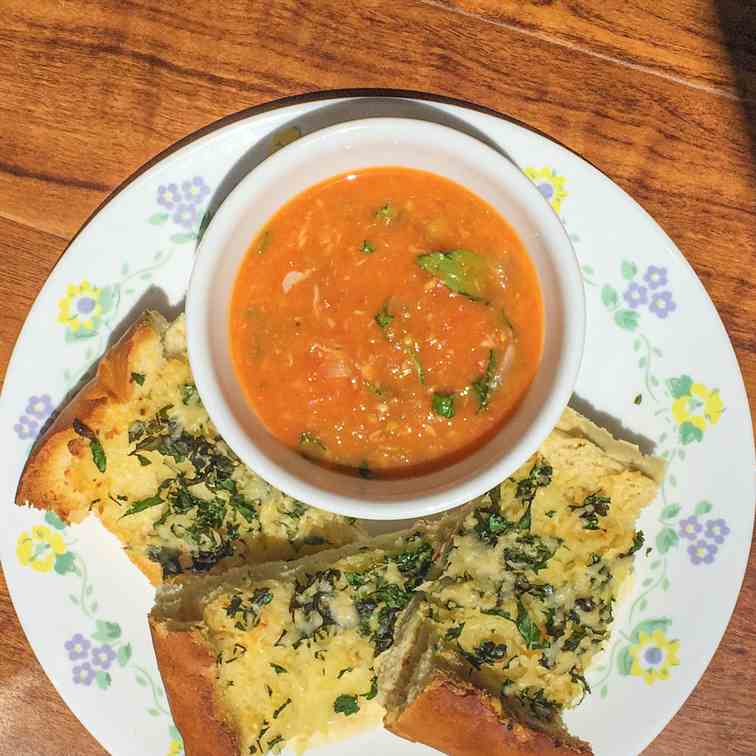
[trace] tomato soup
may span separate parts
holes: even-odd
[[[435,470],[468,455],[496,433],[518,405],[533,380],[541,358],[544,325],[542,300],[536,271],[514,229],[490,205],[461,186],[434,174],[397,167],[367,169],[335,177],[304,191],[279,210],[253,242],[237,274],[230,309],[230,337],[233,362],[248,400],[267,429],[285,444],[320,463],[370,477],[405,477]]]

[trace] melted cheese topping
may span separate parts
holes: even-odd
[[[436,639],[436,652],[453,665],[463,665],[479,685],[522,703],[536,719],[550,719],[559,708],[576,704],[588,690],[584,675],[592,659],[604,647],[613,618],[613,606],[632,566],[632,555],[642,543],[634,528],[639,511],[655,496],[655,483],[638,472],[629,471],[589,443],[554,432],[541,449],[506,482],[479,500],[454,538],[442,578],[429,586],[425,608]]]
[[[204,608],[203,624],[206,641],[217,656],[217,689],[223,710],[228,713],[241,740],[240,754],[276,752],[286,744],[302,750],[314,742],[378,724],[384,711],[379,701],[374,664],[376,657],[392,644],[394,625],[430,566],[432,548],[420,533],[401,538],[390,551],[373,548],[339,560],[326,569],[310,574],[300,570],[295,580],[266,580],[216,594]]]

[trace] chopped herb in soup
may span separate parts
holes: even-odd
[[[314,462],[368,477],[405,477],[437,469],[465,457],[494,435],[513,413],[534,378],[540,360],[543,337],[543,308],[536,271],[514,229],[490,205],[464,188],[435,174],[388,166],[334,177],[299,194],[275,214],[251,245],[238,273],[231,304],[230,333],[233,361],[249,401],[272,435]]]

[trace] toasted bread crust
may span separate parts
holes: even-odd
[[[15,498],[16,504],[54,512],[66,522],[77,523],[85,519],[90,512],[90,500],[69,481],[73,458],[87,458],[90,454],[88,442],[73,430],[73,421],[77,419],[88,426],[107,434],[107,409],[109,405],[129,403],[134,389],[130,377],[131,356],[141,348],[160,341],[168,323],[158,313],[146,312],[102,358],[95,376],[64,408],[44,434],[36,443],[21,475]],[[135,551],[127,550],[127,555],[155,586],[161,582],[161,567]],[[92,463],[91,484],[93,491],[107,484]],[[102,521],[106,528],[119,535],[107,522]]]
[[[67,469],[73,457],[85,456],[88,452],[87,444],[73,429],[73,420],[78,419],[86,425],[98,426],[103,418],[106,403],[127,403],[131,397],[133,386],[130,380],[129,358],[133,350],[143,343],[160,337],[155,314],[146,312],[102,358],[95,376],[62,411],[42,437],[37,440],[19,481],[15,499],[16,503],[53,511],[66,521],[79,522],[86,517],[88,510],[83,501],[77,502],[75,492],[60,489],[61,472]],[[64,471],[62,477],[67,477]]]
[[[214,686],[216,671],[215,659],[196,631],[173,631],[150,618],[149,624],[159,668],[175,723],[182,735],[186,756],[227,756],[239,753],[239,742],[220,712],[214,697]]]
[[[586,743],[572,738],[570,743],[556,741],[551,737],[507,718],[497,700],[484,691],[441,670],[436,670],[417,697],[396,717],[388,717],[384,723],[388,730],[406,739],[423,743],[452,756],[550,756],[565,756],[570,753],[591,754],[591,747]]]

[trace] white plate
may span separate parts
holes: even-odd
[[[670,460],[669,473],[662,492],[640,519],[652,552],[640,552],[634,591],[620,609],[607,651],[589,673],[593,694],[565,718],[574,733],[590,741],[599,755],[638,753],[661,731],[696,685],[718,644],[734,606],[749,552],[754,510],[754,438],[744,386],[730,342],[707,294],[673,242],[631,198],[592,166],[554,142],[501,118],[459,106],[409,100],[348,99],[301,102],[254,115],[219,129],[166,156],[107,203],[68,248],[39,295],[16,345],[3,389],[0,437],[6,460],[2,473],[4,518],[0,545],[6,578],[20,621],[40,662],[69,707],[112,754],[181,755],[181,738],[173,727],[144,620],[154,593],[114,540],[95,520],[65,528],[56,518],[13,506],[20,471],[39,428],[113,339],[147,305],[174,313],[183,300],[201,223],[245,173],[283,141],[326,125],[369,115],[408,115],[453,125],[503,149],[525,170],[558,211],[580,258],[586,286],[588,317],[586,350],[573,406]],[[378,730],[319,751],[328,754],[417,754],[431,751]]]

